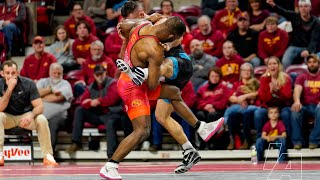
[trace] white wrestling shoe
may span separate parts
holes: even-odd
[[[100,176],[105,179],[112,180],[122,180],[122,178],[119,174],[118,169],[119,165],[115,163],[109,162],[108,162],[101,168],[100,172]]]
[[[128,74],[129,76],[132,80],[137,86],[141,86],[143,83],[148,77],[148,69],[146,68],[137,67],[131,68],[126,62],[121,59],[117,59],[116,62],[116,64],[119,70],[124,73]]]
[[[206,142],[217,132],[220,130],[224,123],[224,119],[222,116],[219,120],[212,122],[209,123],[201,122],[199,129],[197,131],[202,139]]]
[[[183,162],[173,171],[177,174],[179,174],[184,173],[188,171],[197,163],[201,160],[201,157],[198,152],[194,149],[188,149],[184,151],[183,152]]]

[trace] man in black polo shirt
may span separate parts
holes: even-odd
[[[53,154],[50,137],[50,133],[47,119],[41,114],[43,111],[43,104],[35,84],[32,80],[24,77],[18,76],[18,67],[15,62],[10,60],[3,63],[1,67],[1,74],[3,78],[0,79],[0,166],[4,166],[4,156],[3,152],[4,140],[4,130],[7,129],[13,128],[18,126],[30,130],[37,130],[38,134],[38,138],[41,150],[44,157],[43,160],[43,165],[47,165],[54,166],[58,165],[52,155]]]

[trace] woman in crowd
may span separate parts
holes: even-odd
[[[259,108],[256,99],[258,94],[259,82],[254,76],[253,67],[250,63],[243,63],[240,68],[240,81],[234,84],[234,91],[229,100],[232,105],[228,108],[226,110],[224,114],[225,123],[228,123],[230,142],[227,148],[229,150],[234,149],[234,140],[235,135],[241,135],[240,123],[242,118],[243,130],[243,143],[240,149],[247,149],[251,143],[250,132],[251,128],[253,124],[253,119],[252,114]],[[241,118],[239,118],[239,114]]]
[[[58,62],[58,63],[62,65],[64,69],[64,73],[66,73],[71,70],[75,69],[77,69],[73,67],[76,66],[76,63],[73,56],[71,47],[74,41],[75,40],[70,39],[66,29],[63,25],[60,25],[55,29],[54,34],[55,41],[49,48],[49,52],[55,56]]]

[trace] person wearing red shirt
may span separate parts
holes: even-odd
[[[224,112],[227,107],[228,103],[228,100],[231,94],[231,92],[227,86],[223,83],[222,82],[222,73],[219,67],[214,67],[209,70],[208,77],[208,83],[207,83],[198,89],[197,96],[196,108],[198,112],[197,111],[196,116],[200,121],[211,122],[215,119],[221,118],[223,116]],[[199,138],[200,142],[200,145],[199,149],[204,149],[207,144]],[[207,141],[210,143],[211,141],[212,140]]]
[[[111,32],[107,37],[104,43],[105,50],[104,48],[104,50],[107,56],[111,58],[115,61],[115,60],[119,58],[119,54],[121,50],[122,42],[122,40],[119,35],[117,31],[113,31],[115,32]]]
[[[6,46],[7,46],[7,53],[8,53],[7,57],[11,59],[11,53],[12,53],[14,37],[16,37],[25,31],[25,28],[23,28],[26,24],[25,25],[26,17],[26,7],[24,3],[16,0],[6,0],[5,2],[0,5],[0,26],[1,30],[0,31],[4,33]]]
[[[107,76],[106,69],[101,65],[97,65],[94,69],[94,75],[95,81],[86,88],[86,90],[81,98],[81,105],[77,107],[75,111],[73,131],[72,132],[72,143],[66,150],[67,153],[73,153],[82,148],[81,140],[83,127],[85,122],[88,122],[95,125],[99,125],[104,124],[106,127],[107,149],[107,153],[108,157],[111,157],[117,147],[116,122],[120,122],[122,112],[121,103],[121,99],[118,93],[117,88],[117,81],[112,78]]]
[[[83,21],[87,22],[90,26],[91,32],[93,35],[96,35],[96,27],[94,22],[90,17],[85,15],[81,5],[76,3],[76,4],[73,5],[72,13],[70,17],[65,21],[64,25],[66,28],[71,39],[76,39],[78,36],[76,32],[76,25],[79,21]]]
[[[74,89],[75,87],[75,97],[79,97],[84,91],[86,86],[94,82],[94,68],[99,64],[103,66],[106,70],[108,76],[114,78],[116,73],[117,69],[113,61],[109,57],[105,56],[103,51],[104,47],[103,43],[99,40],[97,40],[92,42],[90,46],[90,50],[91,56],[89,56],[83,64],[82,67],[82,77],[79,81],[75,82]]]
[[[224,38],[222,34],[219,30],[213,30],[211,26],[211,21],[209,17],[205,15],[203,15],[198,19],[198,23],[199,31],[196,31],[194,35],[194,39],[197,39],[201,41],[202,43],[203,48],[206,53],[218,58],[222,57],[222,45],[225,39]]]
[[[278,19],[274,16],[270,16],[265,20],[266,26],[266,30],[262,31],[259,36],[258,45],[258,56],[263,59],[265,64],[266,64],[267,58],[272,57],[270,56],[275,56],[281,59],[284,53],[287,48],[289,40],[288,33],[285,31],[278,28],[277,25]]]
[[[267,59],[267,72],[260,77],[260,86],[258,92],[258,97],[260,102],[261,108],[254,112],[254,119],[255,127],[257,131],[257,137],[259,138],[261,135],[261,131],[263,126],[267,121],[267,108],[271,106],[278,106],[281,111],[280,115],[286,127],[288,135],[290,136],[290,110],[289,106],[291,105],[292,97],[292,81],[289,75],[282,71],[282,65],[280,61],[277,57],[273,56]]]
[[[292,135],[291,139],[295,149],[301,149],[305,142],[304,143],[303,126],[303,121],[306,120],[305,116],[311,116],[315,118],[314,126],[309,137],[309,148],[313,149],[317,148],[320,143],[319,139],[320,135],[320,70],[319,72],[320,65],[320,61],[318,56],[312,54],[307,57],[307,61],[308,73],[300,74],[295,81],[294,94],[293,96],[294,102],[291,108],[291,119]]]
[[[240,72],[240,67],[244,62],[242,58],[238,55],[236,53],[233,43],[230,41],[226,41],[223,45],[223,57],[216,62],[216,66],[221,68],[222,76],[222,80],[228,83],[228,86],[232,87],[234,85],[232,84],[236,82],[239,80]]]
[[[241,12],[241,11],[238,7],[238,0],[226,0],[226,7],[223,9],[218,11],[215,15],[212,20],[212,25],[213,29],[219,30],[224,34],[222,35],[226,38],[229,32],[235,30],[237,26],[236,21],[237,23],[237,17]]]
[[[229,101],[231,104],[226,110],[224,114],[225,124],[228,124],[230,142],[227,148],[229,150],[234,149],[235,143],[235,136],[243,134],[243,142],[240,149],[248,149],[252,142],[250,133],[251,129],[251,125],[253,121],[253,117],[250,116],[258,109],[257,97],[259,85],[259,81],[254,78],[254,68],[250,63],[246,62],[247,63],[242,64],[240,68],[240,81],[236,82],[233,88],[233,92],[229,99]],[[242,118],[242,121],[239,120],[239,114]],[[241,122],[243,125],[241,128]]]
[[[279,121],[279,108],[277,107],[269,107],[268,110],[268,117],[270,120],[264,124],[262,131],[262,135],[261,137],[257,139],[256,143],[257,155],[257,159],[259,163],[263,163],[265,162],[264,155],[264,150],[266,149],[267,145],[270,145],[270,143],[275,143],[280,144],[279,148],[279,152],[278,161],[281,162],[285,161],[287,158],[287,154],[286,139],[287,137],[286,128],[284,124],[280,119]]]
[[[72,51],[75,59],[78,65],[81,66],[87,57],[88,58],[90,55],[90,46],[93,41],[97,40],[99,39],[95,36],[91,34],[91,30],[90,26],[87,22],[83,21],[81,21],[76,24],[76,28],[78,36],[77,40],[76,38],[72,46]]]
[[[57,62],[56,58],[51,54],[47,52],[44,51],[45,45],[45,40],[44,38],[40,36],[36,36],[33,40],[33,44],[32,45],[34,49],[34,53],[30,55],[25,58],[24,63],[20,72],[21,77],[22,76],[27,77],[35,81],[36,82],[40,79],[49,77],[49,68],[52,63]]]

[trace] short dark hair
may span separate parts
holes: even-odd
[[[209,70],[208,75],[208,79],[212,71],[213,72],[214,72],[218,74],[221,80],[222,76],[222,72],[220,68],[218,67],[213,67]]]
[[[74,7],[78,5],[79,6],[80,6],[82,10],[83,8],[82,4],[78,3],[74,3],[72,7],[71,11],[73,11]]]
[[[268,108],[268,112],[273,109],[277,109],[278,112],[280,112],[280,110],[279,106],[277,106],[273,104],[274,105],[269,106]]]
[[[77,31],[78,26],[82,24],[86,25],[84,26],[88,29],[89,35],[91,32],[91,28],[89,24],[90,23],[85,22],[87,21],[80,20],[82,21],[77,22],[75,26],[75,31]]]
[[[14,65],[15,65],[17,70],[18,70],[18,66],[16,62],[12,60],[8,60],[6,61],[1,65],[1,69],[2,71],[5,66],[12,67]]]
[[[130,0],[126,2],[121,9],[121,15],[123,18],[127,18],[129,15],[130,14],[139,6],[139,3],[138,2],[133,0]]]
[[[178,36],[182,36],[186,31],[186,26],[182,19],[181,18],[176,16],[171,16],[173,17],[169,17],[166,21],[167,22],[165,22],[170,32],[171,33]]]
[[[162,9],[163,5],[164,2],[169,2],[172,8],[172,11],[174,11],[174,5],[172,1],[170,0],[163,0],[160,5]]]

